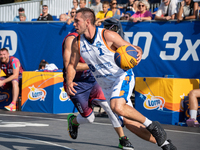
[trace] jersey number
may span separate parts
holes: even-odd
[[[104,54],[101,48],[98,48],[99,52],[100,52],[99,55],[100,56],[104,55]]]

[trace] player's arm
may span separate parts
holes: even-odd
[[[2,84],[12,81],[14,79],[18,79],[19,73],[20,63],[18,59],[16,58],[15,57],[12,61],[12,64],[13,74],[7,78],[2,81],[4,83]]]
[[[135,47],[137,52],[138,52],[137,59],[137,64],[141,61],[142,57],[142,53],[143,53],[142,49],[138,46],[133,45],[130,43],[122,39],[120,35],[117,33],[112,31],[106,30],[104,33],[104,35],[106,42],[108,45],[108,46],[112,48],[112,47],[116,48],[112,50],[115,50],[124,45],[129,45]]]
[[[78,62],[78,64],[76,68],[76,71],[82,71],[90,69],[89,68],[87,64],[88,63],[84,63]]]
[[[68,95],[72,95],[74,96],[76,92],[76,90],[72,87],[78,85],[74,82],[73,81],[74,78],[76,73],[76,68],[80,58],[79,50],[78,49],[78,45],[77,38],[75,38],[72,43],[71,52],[71,56],[69,64],[66,69],[66,77],[67,93]]]
[[[71,53],[71,49],[72,43],[75,37],[73,36],[68,36],[65,40],[64,46],[64,50],[63,57],[64,66],[66,69],[68,65],[70,60]]]

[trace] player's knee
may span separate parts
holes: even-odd
[[[13,87],[18,87],[19,84],[18,81],[14,80],[11,82]]]
[[[88,117],[87,118],[87,119],[89,123],[93,123],[95,119],[94,113],[93,113]]]
[[[116,105],[111,108],[113,112],[120,116],[123,116],[123,108],[122,110],[123,107],[119,105]]]

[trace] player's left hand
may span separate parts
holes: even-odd
[[[137,52],[138,52],[137,57],[137,65],[138,65],[142,58],[142,53],[143,53],[141,48],[138,46],[133,45],[135,46],[133,47],[135,47]]]
[[[75,92],[76,94],[77,92],[74,88],[74,86],[77,86],[78,84],[74,82],[72,82],[68,85],[67,86],[66,91],[69,96],[72,95],[70,96],[75,96]]]

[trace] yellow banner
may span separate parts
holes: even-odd
[[[157,109],[161,109],[165,108],[169,110],[176,111],[178,112],[183,111],[183,106],[182,102],[184,98],[184,96],[187,96],[191,90],[200,88],[199,87],[199,79],[190,79],[170,78],[161,78],[145,77],[147,78],[141,77],[136,77],[136,79],[135,90],[140,93],[144,95],[146,98],[143,104],[146,109],[150,110]]]

